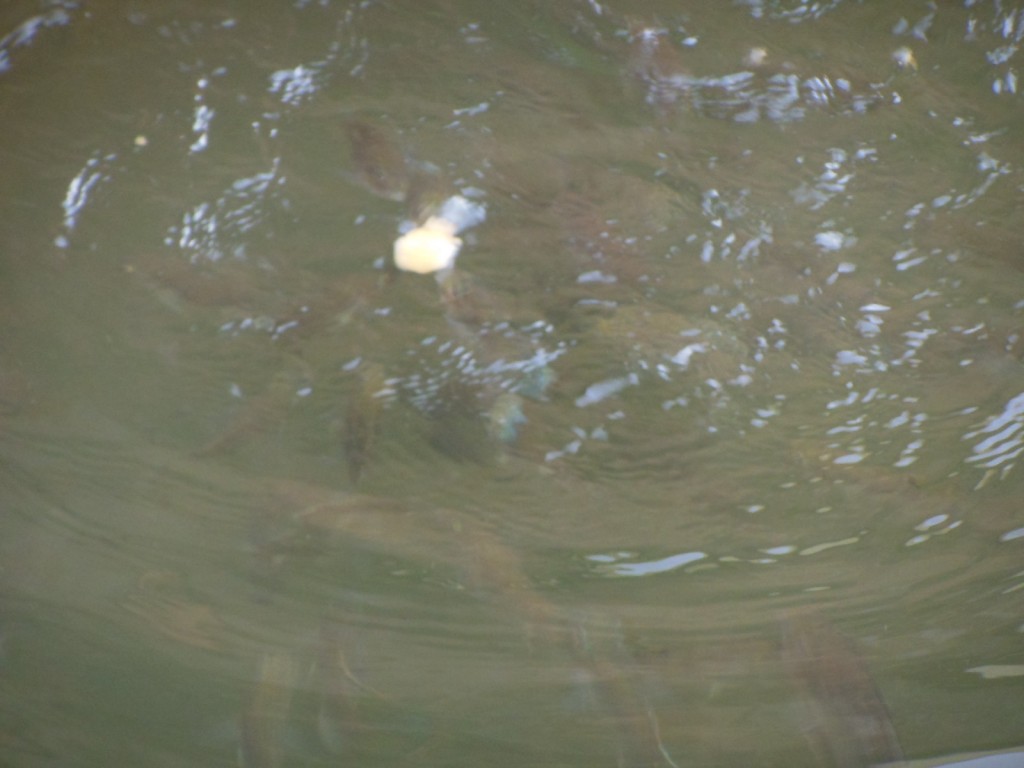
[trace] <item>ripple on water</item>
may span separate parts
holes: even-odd
[[[18,749],[107,765],[128,723],[141,759],[192,764],[235,759],[322,764],[370,758],[478,765],[500,752],[509,762],[736,764],[895,759],[892,724],[909,753],[943,754],[1016,738],[1006,714],[1021,709],[1011,656],[1019,650],[1022,285],[1019,261],[1020,146],[1017,65],[1024,15],[1012,2],[907,6],[775,0],[662,9],[649,19],[612,0],[558,4],[437,3],[411,15],[391,4],[292,3],[234,14],[49,4],[0,37],[0,70],[12,101],[6,135],[26,151],[8,154],[0,187],[10,201],[0,371],[3,646]],[[487,203],[487,219],[465,235],[456,279],[443,284],[383,269],[402,223],[457,195]],[[208,748],[185,740],[219,720],[244,723]],[[802,710],[816,727],[810,754],[790,710]],[[893,68],[895,47],[909,47],[918,67]]]

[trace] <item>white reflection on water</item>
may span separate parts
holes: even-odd
[[[858,543],[860,540],[860,536],[854,536],[835,541],[829,541],[806,547],[798,552],[802,556],[816,555],[822,552],[839,547],[843,547]]]
[[[15,49],[28,46],[35,42],[40,31],[44,29],[68,25],[71,19],[69,11],[78,10],[79,3],[68,0],[58,0],[44,13],[31,17],[20,24],[12,31],[0,38],[0,73],[4,73],[10,70],[12,65],[11,52]]]
[[[766,18],[784,20],[794,23],[816,19],[821,17],[840,6],[843,0],[834,0],[807,2],[807,0],[793,0],[793,2],[778,2],[774,0],[742,0],[739,4],[749,6],[751,15],[756,19]]]
[[[1024,676],[1024,665],[983,665],[966,669],[967,672],[979,674],[984,679],[997,679],[1009,677],[1020,677]]]
[[[628,387],[639,384],[639,378],[635,373],[627,376],[604,380],[589,385],[582,395],[576,399],[575,404],[577,408],[583,408],[600,402],[622,391]]]
[[[69,238],[77,226],[79,216],[90,201],[90,196],[101,182],[111,180],[110,167],[117,158],[117,154],[95,155],[88,160],[76,176],[69,182],[63,203],[64,215],[62,227],[64,232],[55,239],[55,244],[62,249],[69,246]]]
[[[836,197],[845,194],[856,175],[853,169],[857,161],[878,162],[878,153],[875,149],[861,147],[851,153],[836,147],[828,150],[828,158],[823,164],[823,169],[819,175],[812,183],[804,182],[790,194],[798,205],[807,205],[810,210],[819,210]],[[803,165],[808,161],[801,155],[797,160],[798,164]]]
[[[300,64],[292,69],[275,71],[271,76],[270,93],[279,94],[283,103],[293,106],[300,105],[302,101],[315,95],[319,88],[317,81],[319,72],[311,67]]]
[[[625,576],[629,577],[644,576],[668,572],[705,559],[708,555],[703,552],[695,551],[682,553],[652,561],[634,562],[615,562],[614,564],[602,565],[600,569],[610,576]],[[592,555],[587,558],[599,562],[607,562],[610,555]],[[621,558],[622,553],[617,553],[616,557]]]
[[[981,438],[972,448],[972,453],[964,461],[987,468],[994,468],[1003,465],[1019,456],[1024,449],[1024,392],[1009,401],[1000,414],[988,418],[983,426],[964,435],[965,440]],[[1008,470],[1011,465],[1007,465],[1004,471]]]
[[[189,254],[193,263],[203,260],[214,262],[226,257],[244,259],[246,254],[245,246],[240,237],[260,225],[272,210],[279,191],[283,189],[284,179],[278,172],[279,159],[275,158],[270,169],[236,180],[215,202],[201,202],[183,214],[181,224],[170,228],[165,239],[166,245],[176,245]]]
[[[550,380],[550,366],[568,351],[564,342],[551,342],[552,327],[541,321],[516,328],[507,322],[483,324],[479,337],[457,333],[449,337],[428,336],[406,352],[413,369],[408,375],[394,377],[388,380],[389,391],[403,395],[412,406],[427,414],[442,407],[445,389],[453,386],[469,388],[479,393],[482,407],[486,408],[496,392],[515,392],[536,400],[543,399]]]
[[[1009,541],[1020,538],[1024,538],[1024,528],[1018,528],[1013,530],[1012,530],[1005,533],[1000,537],[1000,541]]]

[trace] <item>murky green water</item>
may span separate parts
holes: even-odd
[[[841,766],[1019,748],[1024,727],[1024,557],[1024,270],[1021,263],[1024,115],[1017,79],[1024,7],[1011,2],[515,2],[30,2],[19,0],[0,11],[0,121],[3,131],[0,242],[0,761],[12,765],[512,765]],[[487,216],[465,231],[454,283],[392,269],[392,241],[457,194]]]

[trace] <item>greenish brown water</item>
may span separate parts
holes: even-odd
[[[578,2],[139,2],[8,2],[0,13],[0,202],[0,762],[17,766],[236,765],[278,765],[856,765],[1024,747],[1022,572],[1024,531],[1024,271],[1020,255],[1024,110],[1016,78],[1024,9],[1012,3]],[[387,267],[402,223],[455,194],[485,208],[486,220],[464,232],[455,288]],[[918,68],[898,68],[890,55],[909,46]],[[768,53],[762,66],[743,62],[759,46]]]

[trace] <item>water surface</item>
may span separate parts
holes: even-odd
[[[1016,78],[1024,10],[1009,2],[484,3],[474,2],[79,3],[17,1],[0,13],[0,87],[4,144],[0,366],[0,707],[0,750],[11,765],[254,765],[388,764],[449,765],[852,765],[1017,748],[1024,723],[1020,610],[1024,427],[1024,279],[1020,259],[1024,111]],[[463,233],[455,284],[391,269],[392,241],[455,194],[482,208],[486,219]]]

